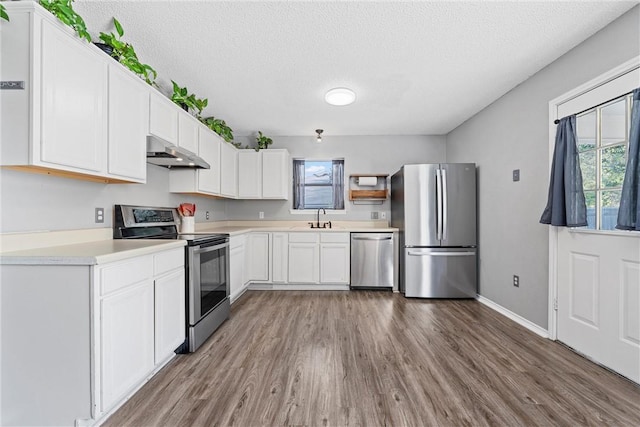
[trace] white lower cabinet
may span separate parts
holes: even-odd
[[[245,290],[245,276],[244,272],[245,268],[245,246],[246,236],[242,235],[230,237],[230,251],[229,249],[230,265],[230,299],[233,303]]]
[[[98,265],[71,265],[62,263],[38,265],[2,264],[2,274],[0,308],[3,329],[0,338],[0,347],[11,350],[3,360],[0,388],[4,391],[0,403],[3,425],[57,425],[61,426],[92,425],[118,406],[169,360],[173,352],[185,339],[184,247],[180,247]]]
[[[319,233],[313,233],[301,232],[299,233],[289,233],[289,241],[288,252],[289,256],[288,283],[319,283]]]

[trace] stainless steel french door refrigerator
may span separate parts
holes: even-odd
[[[477,289],[476,187],[476,165],[471,163],[451,164],[405,164],[391,179],[391,225],[399,229],[400,247],[400,290],[408,297],[437,298],[476,298]]]

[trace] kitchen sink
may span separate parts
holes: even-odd
[[[344,229],[344,227],[338,226],[332,226],[332,228],[328,228],[328,226],[325,228],[311,228],[310,224],[305,226],[295,226],[290,228],[290,230],[304,230],[321,231],[342,230]]]

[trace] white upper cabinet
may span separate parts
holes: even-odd
[[[148,131],[149,109],[149,90],[146,83],[128,73],[118,64],[109,64],[108,138],[109,142],[108,170],[109,174],[126,177],[133,181],[146,182],[146,138]]]
[[[0,151],[1,164],[24,170],[104,182],[144,182],[146,169],[146,135],[148,131],[148,93],[151,89],[136,76],[94,46],[79,38],[75,32],[34,2],[3,2],[12,20],[0,26],[0,72],[3,81],[22,81],[22,89],[3,90],[0,99],[1,138]]]
[[[151,91],[150,104],[149,134],[155,136],[173,144],[178,144],[178,119],[179,107],[161,94],[155,91]]]
[[[262,198],[267,199],[281,199],[286,200],[288,199],[290,184],[290,157],[288,151],[284,149],[269,149],[265,150],[261,150],[262,156]]]
[[[238,150],[230,144],[225,142],[221,144],[221,195],[231,198],[238,198]]]
[[[107,64],[88,51],[83,43],[43,19],[42,24],[41,67],[40,74],[42,83],[41,122],[41,159],[43,163],[50,163],[95,172],[101,172],[105,170],[107,146],[106,119],[107,93]]]
[[[241,199],[258,199],[262,198],[262,151],[257,152],[254,150],[238,150],[238,197]]]
[[[195,154],[198,154],[199,129],[202,125],[198,120],[186,111],[178,111],[178,145],[183,148]]]
[[[224,143],[219,136],[202,127],[199,130],[199,155],[210,165],[210,169],[202,169],[198,170],[198,191],[206,193],[216,195],[220,194],[221,176],[221,145]]]

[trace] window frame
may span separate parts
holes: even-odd
[[[305,162],[324,162],[343,161],[343,189],[342,187],[344,202],[344,209],[317,208],[309,209],[310,208],[302,209],[297,209],[292,206],[295,199],[295,188],[293,188],[294,180],[292,177],[292,193],[290,209],[289,210],[290,214],[297,215],[305,215],[316,214],[319,209],[325,209],[327,215],[343,215],[347,213],[347,209],[346,186],[344,178],[346,175],[346,171],[344,168],[346,162],[343,157],[316,158],[298,157],[293,157],[291,160],[292,170],[295,172],[294,162],[301,160]],[[333,184],[311,184],[311,186],[333,186]]]
[[[579,137],[577,141],[579,159],[583,177],[583,191],[586,197],[586,192],[595,192],[595,208],[594,206],[595,222],[592,229],[588,226],[581,228],[586,230],[609,232],[614,229],[602,229],[602,211],[603,207],[602,200],[604,192],[613,191],[622,192],[622,181],[618,187],[605,187],[602,182],[603,166],[603,152],[614,147],[624,147],[625,166],[628,160],[629,150],[630,127],[632,96],[629,92],[603,103],[595,106],[576,115],[576,124],[579,118],[595,112],[595,136],[594,147],[586,150],[580,150]],[[625,132],[623,141],[608,144],[603,144],[602,131],[602,119],[603,115],[602,110],[623,100],[624,102],[625,111],[624,126]],[[580,159],[580,154],[592,152],[595,154],[595,186],[592,188],[586,188],[584,181],[584,171],[583,164]],[[580,132],[577,124],[576,133]]]

